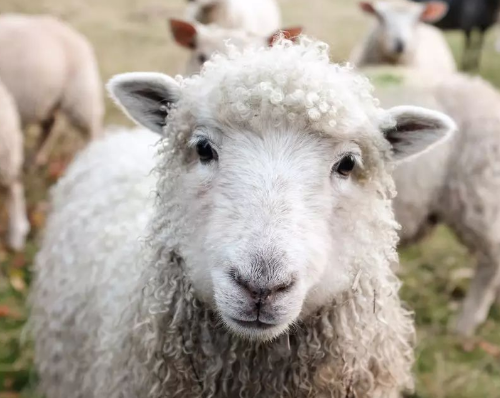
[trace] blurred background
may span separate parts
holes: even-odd
[[[448,332],[448,327],[455,317],[470,280],[474,267],[474,262],[448,229],[439,226],[433,233],[417,245],[408,248],[401,252],[402,259],[401,276],[404,283],[402,291],[403,298],[416,313],[418,336],[415,371],[417,379],[417,389],[414,397],[427,398],[500,398],[500,306],[495,306],[490,316],[473,339],[456,338]],[[175,43],[168,27],[169,17],[183,18],[187,0],[0,0],[0,13],[15,12],[30,14],[50,14],[61,18],[87,37],[95,49],[103,82],[116,73],[131,71],[159,71],[173,75],[183,72],[190,52]],[[25,303],[31,279],[30,269],[45,220],[49,187],[54,184],[74,155],[84,144],[80,134],[73,132],[64,119],[58,119],[55,129],[66,133],[58,135],[56,146],[47,164],[42,167],[28,168],[24,174],[29,219],[32,227],[26,248],[17,254],[6,249],[3,238],[0,242],[0,398],[35,397],[36,375],[32,367],[32,351],[23,331],[27,315]],[[330,43],[333,61],[346,61],[351,51],[367,31],[370,21],[359,9],[357,0],[280,0],[284,26],[302,25],[306,33]],[[478,73],[500,88],[500,54],[495,51],[495,42],[500,30],[497,23],[487,34]],[[106,100],[105,124],[132,125],[110,101]],[[464,38],[460,32],[447,32],[446,36],[459,65]],[[5,236],[7,225],[7,216],[3,197],[0,193],[0,235]],[[30,152],[38,130],[34,127],[27,134],[26,153]]]

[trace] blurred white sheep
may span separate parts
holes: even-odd
[[[402,65],[432,71],[436,73],[451,73],[457,70],[456,64],[450,49],[441,31],[423,22],[433,22],[443,17],[448,9],[447,4],[442,2],[416,3],[404,0],[398,1],[387,1],[361,2],[360,6],[363,11],[377,18],[376,24],[363,42],[352,53],[350,61],[358,67],[380,64]]]
[[[402,103],[428,107],[445,112],[457,122],[458,131],[452,139],[414,159],[399,164],[395,171],[397,194],[394,203],[396,218],[402,225],[400,235],[403,243],[410,243],[426,235],[438,222],[442,222],[451,228],[477,261],[476,271],[454,330],[463,335],[472,335],[485,320],[496,296],[500,295],[500,93],[491,84],[480,78],[457,73],[445,76],[399,67],[373,67],[364,70],[377,86],[377,95],[385,106],[395,106]]]
[[[30,16],[19,14],[1,14],[0,19],[0,78],[16,102],[23,128],[31,124],[41,125],[41,133],[37,147],[36,164],[42,164],[46,162],[49,154],[51,141],[49,137],[58,113],[62,114],[79,130],[88,138],[94,138],[100,134],[104,108],[102,92],[102,85],[93,49],[87,39],[71,27],[54,17],[48,16]]]
[[[24,193],[24,188],[22,183],[23,155],[23,137],[18,112],[14,100],[0,80],[0,187],[5,188],[7,197],[7,209],[9,218],[7,243],[13,250],[19,250],[23,248],[29,229],[29,224],[26,212],[26,207]]]
[[[223,28],[232,29],[240,29],[251,34],[264,36],[270,35],[281,27],[281,15],[278,5],[275,0],[193,0],[189,2],[186,17],[189,21],[197,21],[204,24],[216,24]]]

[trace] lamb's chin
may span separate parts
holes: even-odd
[[[222,319],[226,328],[232,333],[240,338],[249,340],[266,342],[271,341],[277,338],[288,331],[291,323],[272,324],[274,325],[265,324],[257,321],[255,322],[242,322],[221,314]]]

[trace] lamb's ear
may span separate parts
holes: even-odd
[[[196,48],[196,41],[197,31],[196,26],[188,22],[180,20],[174,19],[170,19],[170,28],[173,36],[176,42],[180,45],[187,48],[192,49]]]
[[[448,138],[456,129],[456,124],[451,118],[442,113],[418,107],[408,106],[399,106],[388,110],[388,116],[396,123],[390,128],[382,128],[383,133],[391,145],[393,150],[394,161],[399,161],[418,154],[430,148],[437,143],[444,139]]]
[[[364,12],[368,14],[375,15],[377,15],[377,12],[375,7],[373,3],[371,2],[360,2],[359,5],[360,9]]]
[[[442,19],[447,13],[449,8],[447,3],[439,1],[426,2],[420,19],[425,22],[432,23],[436,22]]]
[[[115,101],[130,118],[154,132],[161,134],[166,123],[166,118],[171,105],[179,100],[180,96],[180,88],[177,82],[169,76],[160,73],[144,72],[138,72],[134,73],[127,73],[114,76],[107,84],[107,88],[111,96]]]
[[[268,45],[271,46],[280,38],[283,36],[284,38],[289,40],[296,41],[297,37],[302,33],[303,29],[302,27],[292,27],[290,28],[285,28],[281,29],[270,36],[269,35],[268,41]]]

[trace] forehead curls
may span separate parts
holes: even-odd
[[[349,65],[344,66],[330,63],[327,44],[301,36],[296,43],[283,38],[278,39],[271,47],[250,48],[241,51],[228,44],[227,55],[216,54],[205,65],[200,74],[189,78],[178,78],[182,88],[183,96],[177,107],[180,113],[189,109],[191,113],[209,117],[216,117],[222,122],[239,123],[255,129],[265,123],[277,126],[287,124],[333,135],[350,135],[358,133],[366,124],[375,125],[382,118],[383,113],[378,102],[372,95],[373,89],[367,78],[355,73]]]

